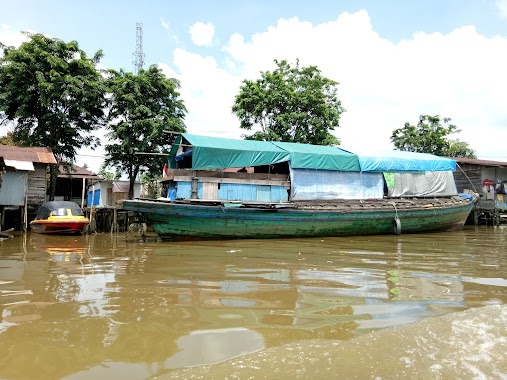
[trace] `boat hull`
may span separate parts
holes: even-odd
[[[172,240],[191,239],[221,239],[268,238],[343,236],[448,231],[462,228],[473,206],[473,201],[456,197],[448,202],[439,202],[433,203],[429,201],[412,204],[405,202],[367,202],[350,205],[346,203],[328,204],[321,206],[317,204],[307,205],[296,205],[292,207],[241,207],[232,205],[215,205],[183,204],[143,200],[129,200],[124,202],[123,209],[139,212],[143,214],[147,222],[162,239]]]
[[[89,222],[88,220],[68,221],[62,222],[58,221],[42,220],[35,220],[30,223],[31,232],[32,231],[36,233],[47,234],[72,234],[83,233]]]

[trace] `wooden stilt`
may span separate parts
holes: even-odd
[[[5,206],[0,206],[0,231],[4,228],[5,224]]]
[[[113,211],[113,221],[111,231],[113,233],[118,231],[118,227],[117,222],[118,224],[118,219],[117,208],[115,207]]]

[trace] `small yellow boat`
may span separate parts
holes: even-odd
[[[89,223],[89,219],[85,217],[83,212],[80,207],[76,203],[68,201],[52,201],[44,203],[40,208],[34,220],[30,223],[30,227],[33,232],[47,234],[52,233],[56,234],[63,233],[82,233]]]

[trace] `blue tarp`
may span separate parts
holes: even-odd
[[[456,161],[450,159],[429,154],[393,150],[376,154],[366,153],[358,153],[361,170],[368,172],[372,171],[379,172],[399,172],[414,171],[418,172],[433,171],[456,171]]]

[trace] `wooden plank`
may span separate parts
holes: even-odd
[[[289,181],[289,176],[284,174],[253,173],[241,172],[234,172],[212,171],[196,170],[196,171],[189,169],[169,169],[169,173],[170,177],[183,176],[197,177],[216,178],[232,178],[241,179],[264,180]],[[167,177],[163,179],[167,179]]]
[[[290,188],[290,183],[286,181],[263,180],[249,179],[224,178],[198,177],[198,182],[215,183],[226,183],[237,184],[260,185],[283,186],[288,189]],[[191,182],[194,177],[186,176],[175,176],[173,181],[180,182]]]
[[[202,190],[202,194],[203,198],[208,199],[214,199],[212,200],[218,199],[218,183],[207,182],[203,182]]]

